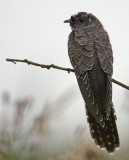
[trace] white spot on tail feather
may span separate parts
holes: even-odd
[[[101,146],[97,145],[98,148],[101,148],[99,147]]]
[[[113,152],[108,153],[111,155],[112,155],[115,153]]]
[[[102,151],[106,149],[105,148],[101,148]]]
[[[108,145],[111,145],[111,142],[108,142]]]

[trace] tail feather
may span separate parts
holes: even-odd
[[[100,148],[107,148],[105,149],[109,152],[114,152],[115,148],[119,147],[119,138],[117,129],[116,124],[115,122],[116,118],[114,114],[113,108],[112,107],[110,119],[108,120],[105,118],[104,117],[105,123],[105,127],[101,127],[100,124],[97,123],[94,118],[87,109],[87,118],[88,116],[87,120],[89,124],[91,135],[94,140],[97,146],[98,144]],[[106,118],[106,113],[105,116]]]

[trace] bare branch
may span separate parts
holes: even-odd
[[[129,86],[126,85],[114,79],[112,79],[112,82],[128,90],[129,90]]]
[[[49,65],[46,65],[33,62],[26,59],[22,60],[16,59],[10,59],[8,58],[5,60],[13,63],[16,64],[16,62],[20,62],[25,63],[29,65],[39,66],[37,67],[39,67],[48,69],[53,68],[55,69],[67,71],[68,73],[72,72],[76,72],[75,71],[74,69],[61,67],[53,64]],[[128,90],[129,90],[129,86],[126,85],[114,79],[112,79],[112,82]]]
[[[37,66],[43,68],[49,69],[52,68],[66,71],[69,73],[72,72],[74,72],[74,69],[66,68],[55,65],[54,64],[48,65],[41,64],[30,61],[26,59],[22,60],[16,59],[10,59],[8,58],[5,60],[13,63],[16,64],[16,62],[28,63],[26,64],[31,65]]]

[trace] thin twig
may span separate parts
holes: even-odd
[[[37,66],[43,68],[49,69],[52,68],[66,71],[69,73],[72,72],[74,72],[74,69],[66,68],[55,65],[54,64],[48,65],[41,64],[30,61],[26,59],[22,60],[16,59],[10,59],[8,58],[5,60],[13,63],[16,64],[16,62],[21,62],[29,64],[27,65],[32,65]]]
[[[20,62],[25,63],[29,65],[39,66],[37,67],[39,67],[48,69],[53,68],[55,69],[67,71],[68,73],[72,72],[76,72],[75,71],[74,69],[61,67],[53,64],[49,65],[46,65],[33,62],[26,59],[22,60],[16,59],[10,59],[8,58],[5,60],[13,63],[16,64],[16,62]],[[112,79],[112,82],[128,90],[129,90],[129,86],[126,85],[114,79]]]
[[[112,82],[128,90],[129,90],[129,86],[126,85],[114,79],[112,79]]]

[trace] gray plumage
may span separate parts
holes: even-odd
[[[108,152],[114,152],[115,148],[119,146],[119,138],[115,121],[116,119],[115,113],[112,101],[112,86],[113,60],[112,49],[107,32],[104,30],[103,26],[99,20],[93,15],[89,13],[83,12],[79,12],[78,14],[74,15],[68,20],[65,21],[65,23],[70,23],[72,30],[69,36],[68,47],[68,51],[70,59],[72,65],[75,70],[75,72],[80,90],[86,105],[86,109],[87,119],[89,123],[91,135],[97,145],[98,145],[102,148],[106,148]]]

